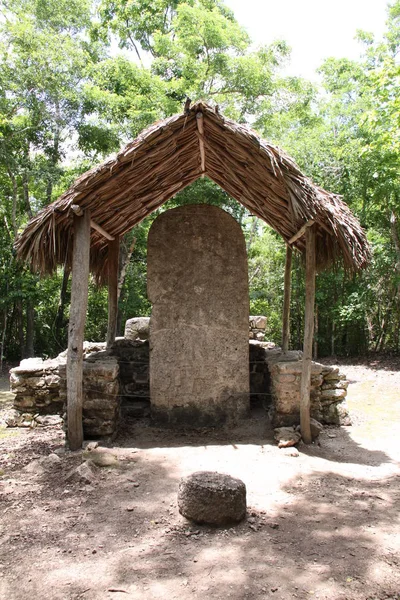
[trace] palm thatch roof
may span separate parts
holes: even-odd
[[[341,260],[347,269],[355,271],[365,266],[369,260],[369,247],[363,229],[341,198],[313,184],[309,178],[302,174],[293,160],[281,150],[260,138],[253,130],[224,117],[209,105],[199,102],[180,114],[155,123],[120,151],[117,156],[83,174],[60,198],[37,214],[28,224],[15,244],[19,258],[28,262],[33,269],[43,274],[52,273],[57,265],[71,261],[71,245],[69,241],[73,232],[72,210],[90,208],[92,222],[114,237],[122,235],[178,192],[202,176],[207,176],[254,214],[270,225],[291,245],[301,252],[305,251],[304,235],[297,235],[302,228],[314,222],[317,235],[317,267],[321,269]],[[91,271],[101,280],[107,268],[108,241],[98,229],[91,228]]]

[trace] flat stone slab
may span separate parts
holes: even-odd
[[[179,486],[178,499],[179,512],[185,517],[195,522],[213,525],[224,525],[239,522],[246,516],[246,486],[242,481],[229,475],[206,471],[200,471],[181,479]]]

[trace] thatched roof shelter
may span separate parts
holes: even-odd
[[[316,254],[317,268],[321,269],[341,260],[347,269],[355,271],[365,266],[369,259],[369,250],[364,231],[345,203],[339,197],[313,184],[309,178],[302,174],[292,159],[280,149],[263,140],[252,130],[220,115],[217,110],[201,101],[182,113],[153,124],[119,152],[117,156],[83,174],[60,198],[37,214],[29,223],[16,242],[17,255],[42,274],[53,272],[57,265],[72,262],[72,244],[68,244],[73,232],[73,212],[90,208],[91,217],[90,270],[101,281],[107,272],[108,240],[122,235],[178,192],[202,176],[207,176],[254,214],[273,227],[290,246],[305,252],[304,232],[307,225],[314,224],[316,234]]]

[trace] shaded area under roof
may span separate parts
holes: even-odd
[[[358,221],[340,197],[314,185],[310,179],[302,174],[293,160],[283,151],[260,138],[253,130],[224,117],[209,105],[199,102],[185,112],[155,123],[122,149],[117,156],[83,174],[59,199],[42,210],[29,222],[15,244],[18,257],[31,265],[32,269],[43,274],[53,273],[57,265],[71,262],[72,246],[69,241],[73,233],[72,205],[90,209],[92,220],[114,237],[123,235],[178,192],[202,176],[207,176],[254,214],[266,222],[288,242],[307,223],[314,221],[316,229],[317,251],[317,269],[323,269],[341,260],[347,269],[354,271],[365,267],[371,256],[365,234]],[[102,281],[107,270],[108,241],[102,234],[92,228],[90,266],[92,273]],[[305,241],[303,235],[293,243],[293,247],[305,253]]]

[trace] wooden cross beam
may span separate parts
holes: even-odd
[[[206,170],[205,161],[205,156],[204,133],[204,118],[202,112],[196,112],[196,122],[199,135],[199,144],[201,164],[201,170],[204,175]]]

